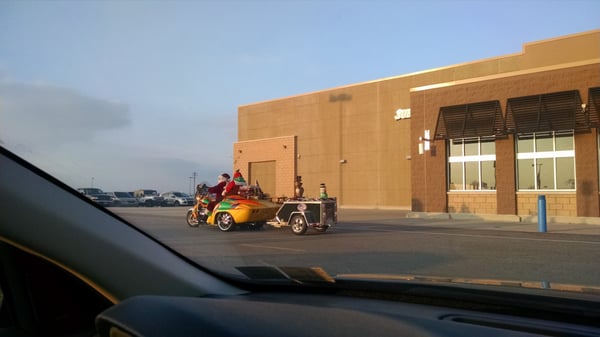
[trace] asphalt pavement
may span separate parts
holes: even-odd
[[[439,213],[413,212],[405,210],[387,209],[370,209],[338,208],[338,222],[375,222],[391,224],[448,228],[507,231],[536,232],[541,232],[537,216],[495,215],[489,215],[458,213]],[[547,233],[579,234],[600,235],[600,217],[563,217],[547,216],[545,229]]]
[[[528,232],[540,232],[537,216],[528,216],[456,213],[440,213],[414,212],[398,209],[367,209],[338,207],[338,223],[349,222],[378,223],[384,224],[462,229]],[[548,216],[546,220],[546,233],[600,235],[600,217],[560,217]],[[146,216],[180,216],[183,220],[188,207],[155,207],[153,208],[143,208]],[[127,208],[117,207],[112,210],[123,215],[130,213],[139,213],[140,208]]]

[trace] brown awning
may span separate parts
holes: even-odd
[[[502,115],[499,100],[490,101],[443,107],[440,108],[434,139],[451,139],[476,137],[501,136],[505,135],[504,128],[504,121]]]
[[[506,130],[510,133],[526,133],[569,130],[575,130],[576,132],[589,131],[589,123],[587,122],[581,106],[582,102],[578,90],[560,92],[507,99]]]
[[[588,102],[586,108],[586,114],[588,117],[590,127],[600,128],[600,87],[596,87],[594,88],[590,88],[588,92]]]

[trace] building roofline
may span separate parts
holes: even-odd
[[[596,64],[600,64],[600,58],[587,60],[540,67],[527,69],[484,76],[454,81],[438,83],[422,86],[411,88],[409,92],[417,92],[452,86],[497,79],[527,74],[531,74],[536,73],[561,69]]]
[[[292,138],[297,136],[295,135],[288,135],[286,136],[282,136],[263,138],[257,139],[253,139],[238,141],[234,142],[234,144],[248,143],[253,142],[262,141],[266,141],[270,140],[270,141],[278,139],[287,139]]]
[[[396,79],[405,78],[448,69],[455,68],[467,65],[481,63],[506,58],[513,57],[525,54],[526,49],[530,46],[581,36],[596,34],[600,34],[600,29],[590,30],[541,40],[523,43],[521,51],[513,53],[460,63],[424,70],[398,75],[371,80],[324,89],[298,94],[239,105],[238,108],[278,101],[332,91],[353,87]],[[472,80],[472,79],[453,82],[433,84],[431,85],[436,86],[447,84],[446,86],[457,84],[459,82]],[[510,72],[513,76],[517,73],[522,72],[533,72],[530,70],[546,68],[549,67],[543,67],[541,68],[532,68],[514,72]],[[419,88],[424,88],[429,86],[421,86],[423,87],[412,88],[411,91],[414,89],[425,90]],[[508,73],[501,73],[503,74],[491,75],[489,77],[497,76],[501,76]],[[559,67],[565,67],[565,64],[560,64]],[[479,80],[486,77],[478,77]],[[556,66],[549,66],[550,68]]]

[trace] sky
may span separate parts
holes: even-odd
[[[214,183],[219,174],[233,170],[233,144],[237,139],[237,108],[242,105],[521,52],[523,44],[600,28],[600,0],[495,1],[389,0],[260,0],[68,1],[0,0],[0,144],[73,187],[99,187],[106,191],[132,191],[140,188],[190,192],[193,181]]]

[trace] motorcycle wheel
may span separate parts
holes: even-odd
[[[297,235],[301,235],[305,233],[307,230],[307,225],[304,216],[297,214],[292,217],[290,221],[290,225],[293,233]]]
[[[226,232],[231,231],[235,229],[235,222],[233,218],[230,213],[224,212],[223,212],[216,215],[217,225],[220,230]]]
[[[187,223],[190,227],[196,227],[200,224],[199,223],[198,219],[193,216],[193,212],[192,210],[188,210],[186,217]]]

